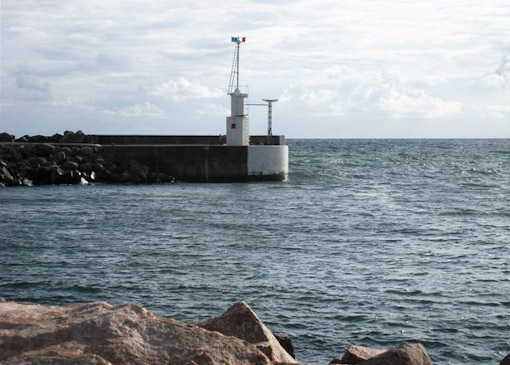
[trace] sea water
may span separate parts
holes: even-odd
[[[298,360],[325,365],[351,343],[384,349],[405,342],[420,342],[425,346],[435,364],[495,364],[510,350],[510,139],[495,140],[290,140],[290,174],[287,182],[220,184],[177,183],[154,185],[107,185],[0,188],[0,295],[6,299],[55,305],[96,300],[118,303],[135,302],[159,314],[185,321],[220,314],[238,300],[246,300],[271,330],[287,333],[295,344]]]

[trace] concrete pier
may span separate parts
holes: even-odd
[[[278,181],[286,181],[288,174],[288,147],[283,136],[251,136],[249,146],[226,146],[225,141],[225,136],[149,136],[93,135],[92,139],[116,164],[127,167],[130,161],[134,160],[148,167],[151,172],[162,173],[175,177],[179,181],[210,182]]]

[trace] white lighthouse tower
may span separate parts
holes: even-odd
[[[226,142],[227,146],[249,146],[249,119],[244,110],[244,99],[248,97],[248,94],[241,92],[239,88],[239,56],[240,44],[246,41],[246,37],[232,37],[232,42],[236,43],[235,51],[231,74],[228,91],[228,93],[231,97],[231,116],[227,117],[226,122]]]

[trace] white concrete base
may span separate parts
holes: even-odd
[[[248,176],[254,176],[252,177],[261,176],[259,177],[265,176],[278,175],[286,178],[288,174],[288,145],[257,145],[257,146],[248,146]]]

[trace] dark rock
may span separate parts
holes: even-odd
[[[16,137],[7,133],[3,132],[4,133],[0,133],[0,142],[14,142],[15,138]]]
[[[0,302],[0,363],[11,364],[129,364],[220,365],[269,365],[273,364],[264,354],[251,344],[236,338],[226,336],[168,318],[160,317],[142,307],[132,304],[113,306],[103,302],[70,305],[62,307],[48,307],[26,303]]]
[[[55,184],[75,185],[78,184],[87,184],[86,180],[83,180],[80,172],[75,170],[69,170],[65,171],[56,178],[53,182]]]
[[[48,165],[48,161],[46,158],[38,156],[34,156],[28,159],[28,163],[35,168]]]
[[[30,157],[33,155],[27,153],[25,157],[24,151],[25,153],[25,148],[24,146],[20,146],[18,149],[12,148],[9,149],[10,160],[14,162],[20,162],[25,158]]]
[[[273,334],[280,344],[285,350],[288,354],[292,356],[292,358],[296,359],[294,346],[290,337],[286,334],[277,332],[273,332]]]
[[[53,161],[58,164],[59,164],[66,160],[67,157],[65,152],[64,151],[60,151],[55,153],[50,156]]]
[[[28,139],[29,142],[34,143],[47,143],[49,138],[41,135],[37,135],[33,136],[30,136]]]
[[[65,170],[77,170],[79,166],[80,165],[76,162],[70,161],[65,161],[61,166],[62,169]]]
[[[420,344],[404,344],[390,349],[366,361],[358,363],[362,365],[432,365],[432,362],[425,348]]]
[[[131,181],[136,182],[146,182],[147,180],[147,175],[149,171],[149,168],[135,160],[130,160],[129,163],[129,174],[126,178]]]
[[[61,141],[61,143],[80,143],[78,144],[84,143],[85,138],[85,134],[81,131],[78,131],[75,133],[71,131],[65,131]]]
[[[17,184],[14,178],[8,169],[4,166],[3,166],[1,167],[0,168],[0,182],[8,186],[17,185]]]
[[[500,363],[500,365],[510,365],[510,352],[509,355],[508,353]]]
[[[195,322],[196,325],[211,331],[216,331],[228,336],[232,336],[246,341],[257,346],[261,351],[273,361],[282,363],[295,364],[299,363],[293,357],[286,352],[272,333],[262,322],[251,308],[243,300],[236,303],[224,313],[217,317]]]
[[[385,352],[384,350],[380,350],[361,346],[351,345],[345,352],[342,356],[339,356],[330,362],[330,364],[346,364],[350,365],[357,364],[361,363]]]
[[[79,155],[84,156],[88,156],[94,153],[94,149],[91,147],[83,147],[79,149]]]
[[[18,151],[21,156],[20,159],[23,158],[28,158],[32,157],[35,153],[34,151],[35,149],[35,145],[31,144],[21,144],[17,149],[17,153]]]
[[[28,142],[28,140],[29,136],[23,136],[15,140],[15,142]]]
[[[50,137],[50,141],[54,143],[60,143],[63,137],[63,135],[57,133]]]
[[[56,147],[54,145],[47,143],[39,143],[34,145],[35,149],[34,153],[35,152],[38,156],[44,156],[42,157],[48,156],[54,152]]]

